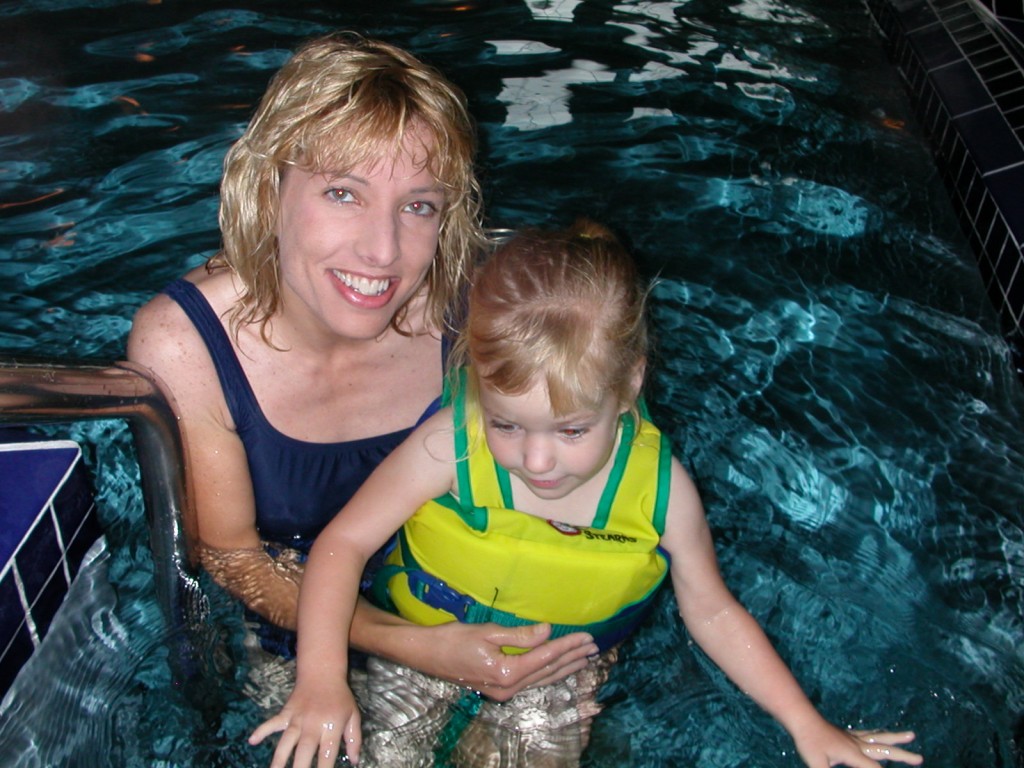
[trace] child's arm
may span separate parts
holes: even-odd
[[[361,745],[358,708],[347,683],[349,635],[361,574],[369,557],[425,502],[452,489],[455,470],[451,411],[443,410],[424,423],[377,468],[350,501],[317,538],[309,554],[299,596],[296,686],[282,711],[259,726],[248,741],[256,745],[272,733],[282,732],[270,768],[284,768],[294,751],[293,768],[315,764],[320,768],[332,767],[341,753],[357,764]]]
[[[804,762],[812,768],[845,765],[854,768],[879,768],[878,760],[892,760],[917,765],[923,758],[897,746],[913,740],[913,732],[900,733],[844,731],[829,723],[817,712],[758,624],[733,596],[721,578],[710,532],[696,488],[680,464],[674,460],[670,502],[662,544],[672,557],[671,575],[681,615],[691,636],[732,681],[782,724],[791,735]]]

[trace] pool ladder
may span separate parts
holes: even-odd
[[[0,360],[0,424],[60,423],[87,420],[125,419],[131,428],[140,467],[141,485],[153,553],[157,600],[172,630],[171,661],[177,678],[195,676],[195,659],[192,650],[193,637],[202,627],[209,609],[198,580],[197,568],[190,555],[195,537],[195,517],[189,504],[184,441],[170,393],[151,371],[129,362],[117,362],[110,365],[31,363]]]

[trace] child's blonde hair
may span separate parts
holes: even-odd
[[[645,311],[647,290],[640,281],[634,261],[616,237],[603,226],[583,218],[564,231],[524,230],[501,245],[476,272],[470,292],[466,325],[456,352],[456,362],[470,362],[474,378],[468,382],[471,390],[482,383],[504,394],[523,394],[539,380],[545,381],[555,416],[595,408],[609,391],[618,396],[621,406],[637,414],[637,385],[646,363],[648,339]]]
[[[445,190],[445,204],[441,217],[438,251],[426,279],[431,322],[441,330],[447,311],[460,296],[470,265],[485,242],[481,221],[481,195],[474,169],[476,136],[463,93],[440,73],[400,48],[351,33],[338,33],[311,40],[301,47],[273,78],[247,129],[225,158],[221,190],[220,218],[223,246],[210,266],[227,265],[235,271],[245,291],[233,314],[231,324],[257,323],[263,334],[280,301],[276,230],[281,176],[289,166],[312,172],[345,173],[359,164],[398,158],[407,138],[419,129],[425,132],[423,157],[418,158]],[[398,331],[404,318],[404,308],[393,317],[392,326]]]

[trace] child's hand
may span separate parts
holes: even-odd
[[[826,723],[827,727],[805,735],[797,743],[797,749],[808,768],[827,768],[840,765],[852,768],[880,768],[880,761],[894,761],[918,766],[924,761],[921,756],[897,746],[913,741],[915,734],[909,730],[901,732],[842,730]]]
[[[315,764],[316,768],[331,768],[340,754],[346,754],[353,765],[358,764],[361,741],[359,712],[350,689],[343,684],[339,689],[319,683],[319,685],[297,686],[280,712],[257,727],[248,740],[251,745],[259,744],[272,733],[282,733],[274,753],[270,768],[285,768],[294,750],[293,768],[309,768]]]

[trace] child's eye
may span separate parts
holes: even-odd
[[[517,429],[516,425],[505,422],[503,422],[492,420],[490,423],[491,428],[500,433],[507,434],[513,433]]]
[[[585,435],[588,430],[584,428],[565,428],[560,430],[560,434],[564,437],[571,440],[579,439]]]

